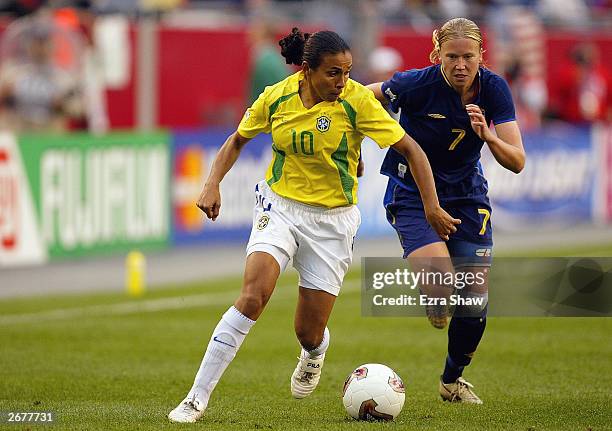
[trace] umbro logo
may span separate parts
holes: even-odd
[[[385,93],[389,98],[390,101],[393,102],[397,99],[397,95],[394,94],[390,88],[387,88],[385,91]]]
[[[432,113],[428,114],[429,117],[437,119],[445,119],[446,117],[444,115],[435,113]]]

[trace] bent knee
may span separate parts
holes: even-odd
[[[462,297],[462,301],[466,301],[459,304],[455,310],[455,315],[460,317],[477,318],[482,318],[486,317],[488,306],[488,294],[478,294],[472,293]]]
[[[265,307],[268,301],[270,296],[264,293],[254,292],[249,293],[242,293],[236,302],[236,307],[241,313],[250,318],[254,320],[260,315]]]

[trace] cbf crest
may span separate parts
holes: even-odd
[[[267,227],[270,220],[270,218],[267,214],[263,214],[258,220],[256,226],[257,230],[261,231]]]
[[[316,129],[320,132],[325,132],[329,130],[331,122],[331,120],[328,116],[324,114],[317,118],[316,123]]]

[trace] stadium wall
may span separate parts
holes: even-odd
[[[215,156],[225,139],[232,131],[227,129],[204,129],[149,133],[114,133],[103,137],[81,134],[54,136],[0,134],[0,267],[43,263],[49,260],[71,259],[86,256],[123,253],[132,249],[160,249],[176,246],[247,241],[251,225],[254,184],[263,177],[270,158],[271,138],[267,135],[260,135],[245,147],[241,156],[222,184],[222,207],[220,219],[213,223],[205,219],[195,204]],[[501,168],[487,152],[483,152],[482,165],[490,185],[490,194],[494,209],[493,218],[496,230],[522,230],[526,228],[551,227],[569,228],[577,223],[608,223],[612,221],[612,125],[579,128],[560,124],[523,135],[528,158],[525,170],[517,176]],[[361,148],[366,167],[365,174],[360,180],[359,204],[363,219],[359,236],[372,238],[395,235],[386,220],[381,203],[387,180],[378,171],[385,152],[366,139]]]
[[[245,108],[251,55],[247,29],[241,26],[209,29],[178,28],[160,25],[155,32],[158,64],[156,98],[159,109],[157,123],[162,128],[185,128],[208,127],[219,125],[236,124]],[[589,41],[598,47],[601,54],[602,67],[612,71],[612,56],[602,55],[612,50],[612,35],[608,32],[582,32],[566,30],[562,32],[546,32],[545,48],[547,82],[552,100],[558,90],[559,76],[566,64],[571,49],[578,43]],[[111,128],[129,128],[137,126],[137,77],[140,72],[135,58],[139,33],[137,26],[133,26],[129,33],[130,77],[123,87],[106,91]],[[401,53],[404,60],[404,68],[418,68],[428,66],[431,47],[431,31],[417,31],[404,27],[387,27],[381,33],[381,43],[395,48]],[[488,63],[495,60],[487,54]],[[190,103],[185,103],[186,94]],[[489,34],[485,28],[485,38]]]

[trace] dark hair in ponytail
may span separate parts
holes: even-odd
[[[335,54],[350,51],[348,44],[336,33],[332,31],[320,31],[313,34],[303,33],[295,26],[291,33],[279,41],[282,56],[286,59],[286,63],[301,66],[304,60],[310,68],[315,69],[320,65],[324,54]]]

